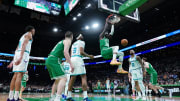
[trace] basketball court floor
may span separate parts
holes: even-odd
[[[137,100],[133,99],[129,96],[111,95],[104,95],[90,94],[89,97],[92,101],[143,101],[141,100]],[[30,93],[28,94],[24,94],[23,97],[24,101],[49,101],[49,97],[50,95],[46,93],[46,94],[39,93],[41,94],[36,93],[34,94]],[[163,97],[159,98],[155,97],[150,97],[148,96],[146,101],[180,101],[180,97],[175,97],[171,98],[167,97]],[[9,94],[6,94],[0,93],[0,101],[7,101],[8,95]],[[77,94],[72,97],[77,101],[82,101],[83,99],[83,97],[81,95]],[[60,101],[64,101],[66,100],[62,100]]]

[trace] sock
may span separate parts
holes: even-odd
[[[113,60],[115,60],[117,55],[118,54],[113,54]]]
[[[19,96],[19,91],[15,91],[14,98],[14,100],[18,100]]]
[[[14,91],[10,91],[9,94],[9,99],[12,100],[13,98]]]
[[[67,98],[73,97],[72,96],[72,92],[70,91],[68,91],[68,95]]]
[[[51,98],[55,97],[56,95],[55,94],[51,94]]]
[[[135,96],[135,92],[133,92],[133,96]]]
[[[56,94],[56,97],[54,101],[60,101],[61,95]]]
[[[88,91],[83,91],[83,95],[85,99],[86,98],[88,97],[87,92]]]
[[[115,60],[117,56],[118,55],[114,53],[114,52],[118,53],[119,46],[114,46],[112,47],[113,49],[113,60]]]
[[[65,89],[64,93],[67,97],[68,87],[68,82],[65,87]]]
[[[138,92],[138,96],[141,97],[141,92]]]

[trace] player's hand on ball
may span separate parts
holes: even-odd
[[[90,60],[91,59],[94,59],[94,56],[93,55],[89,55]]]
[[[13,66],[13,61],[6,67],[9,68],[11,69]]]

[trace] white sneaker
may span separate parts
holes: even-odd
[[[142,100],[145,100],[146,101],[146,96],[144,96],[143,95]]]
[[[54,101],[55,97],[52,97],[48,100],[50,101]]]
[[[142,97],[137,96],[135,100],[138,100]]]
[[[56,99],[58,98],[55,98],[54,101],[60,101],[60,98]]]

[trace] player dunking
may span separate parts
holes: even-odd
[[[50,76],[52,80],[55,80],[55,84],[52,86],[57,87],[57,94],[54,101],[60,101],[61,95],[64,90],[67,78],[66,79],[66,74],[64,69],[62,65],[61,64],[61,59],[65,57],[67,61],[70,65],[72,72],[74,69],[74,68],[71,62],[69,53],[69,49],[71,45],[71,43],[73,39],[73,33],[69,31],[68,30],[65,34],[65,39],[57,43],[57,44],[50,53],[46,61],[46,66],[48,70]]]
[[[88,55],[88,54],[84,52],[85,48],[85,42],[83,40],[83,35],[81,34],[76,38],[77,40],[77,41],[73,43],[71,50],[71,60],[74,67],[74,72],[72,72],[70,82],[69,81],[68,94],[67,101],[75,101],[72,98],[72,88],[74,83],[76,79],[76,76],[80,75],[81,77],[82,82],[83,96],[84,96],[83,101],[91,101],[88,99],[87,90],[87,81],[86,72],[85,65],[83,60],[83,56],[90,57],[92,59],[95,57],[92,55]]]
[[[29,79],[28,72],[29,71],[25,72],[21,81],[21,89],[20,93],[19,98],[22,99],[22,94],[26,87],[26,84]]]
[[[119,48],[119,46],[117,46],[109,47],[109,39],[114,33],[114,24],[118,23],[120,20],[120,18],[115,15],[112,14],[107,17],[103,32],[101,33],[99,37],[100,41],[100,46],[101,54],[104,59],[112,59],[111,63],[109,64],[114,65],[119,65],[118,71],[121,73],[127,73],[127,72],[123,70],[122,66],[124,54],[123,52],[118,52]],[[120,61],[119,63],[116,58],[118,54],[119,58],[119,62]]]
[[[150,79],[149,85],[150,89],[155,90],[153,91],[157,94],[156,95],[160,97],[161,95],[159,91],[158,93],[158,89],[163,90],[163,88],[159,86],[155,86],[157,85],[157,72],[156,71],[150,63],[146,61],[147,59],[146,58],[142,58],[142,61],[145,68],[145,72],[146,72],[151,76]]]
[[[128,73],[129,78],[131,78],[132,87],[133,95],[134,97],[135,95],[135,82],[138,82],[140,88],[141,92],[139,92],[138,93],[139,96],[135,99],[139,99],[141,97],[141,93],[142,91],[143,98],[142,96],[142,100],[146,100],[145,93],[145,87],[143,83],[144,65],[143,67],[142,61],[140,57],[135,55],[135,51],[134,50],[130,50],[129,66],[129,75]]]
[[[27,26],[25,30],[27,32],[20,38],[19,43],[16,49],[14,58],[12,62],[8,65],[8,68],[12,68],[13,65],[13,70],[14,74],[10,84],[10,88],[9,97],[7,101],[19,101],[19,93],[21,85],[21,82],[23,75],[27,70],[27,68],[29,60],[29,55],[31,50],[32,38],[35,34],[35,28],[32,26]],[[14,94],[14,90],[15,88],[15,92]]]

